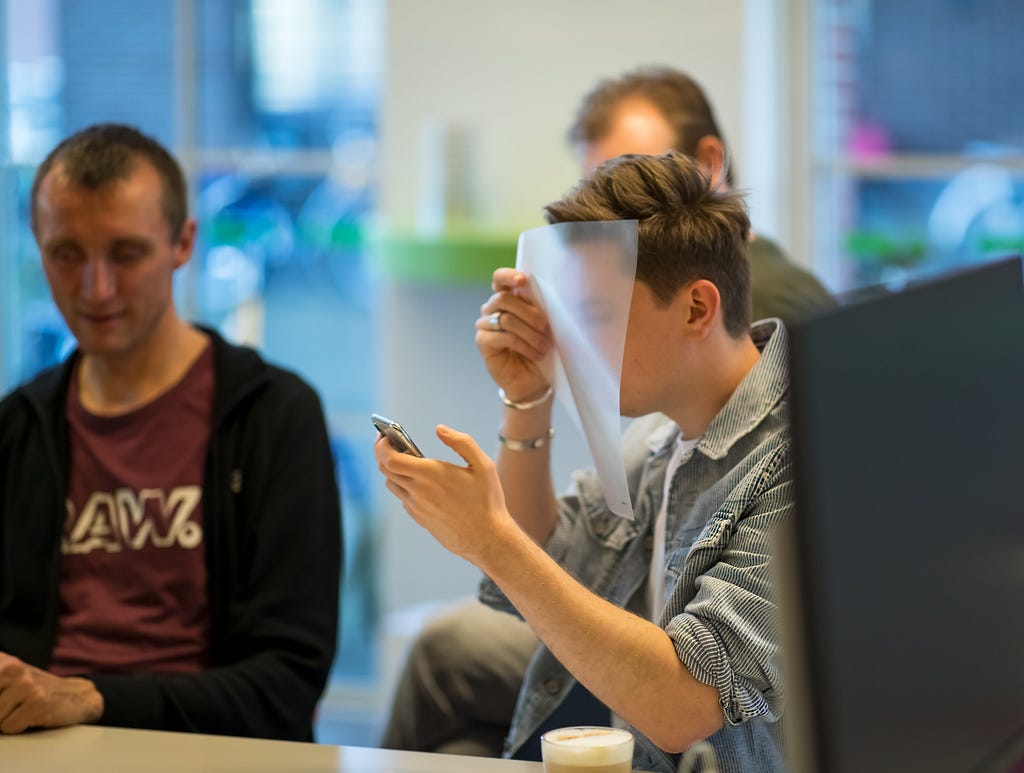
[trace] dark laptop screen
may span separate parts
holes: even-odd
[[[1024,753],[1024,471],[1024,291],[1020,259],[995,263],[837,309],[793,329],[791,354],[798,511],[794,531],[805,658],[799,663],[809,687],[808,714],[820,772],[926,771],[930,773],[1003,770]]]

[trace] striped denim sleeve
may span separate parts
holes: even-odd
[[[738,724],[758,717],[772,722],[781,716],[782,692],[778,612],[774,591],[772,543],[774,531],[791,517],[793,511],[791,470],[786,442],[752,474],[757,491],[743,506],[735,500],[727,502],[693,545],[666,612],[669,619],[666,629],[684,665],[696,679],[718,689],[724,717],[727,724]],[[697,591],[686,602],[686,586]]]

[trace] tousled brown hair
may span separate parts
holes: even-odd
[[[706,172],[688,155],[672,152],[659,156],[628,154],[602,164],[565,196],[543,209],[549,223],[619,220],[638,220],[636,279],[645,283],[662,306],[668,305],[685,284],[703,278],[715,284],[721,296],[724,326],[735,339],[747,333],[751,318],[750,273],[747,247],[750,225],[742,194],[714,188]]]

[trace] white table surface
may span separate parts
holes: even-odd
[[[257,773],[542,773],[542,763],[435,754],[203,735],[88,726],[77,726],[0,737],[0,770],[4,773],[135,773],[160,773],[164,771],[210,773],[246,772]]]

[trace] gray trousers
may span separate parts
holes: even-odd
[[[476,601],[467,601],[437,616],[426,625],[414,642],[398,683],[381,742],[382,748],[491,757],[500,757],[528,663],[539,641],[525,623],[513,615],[493,610]]]

